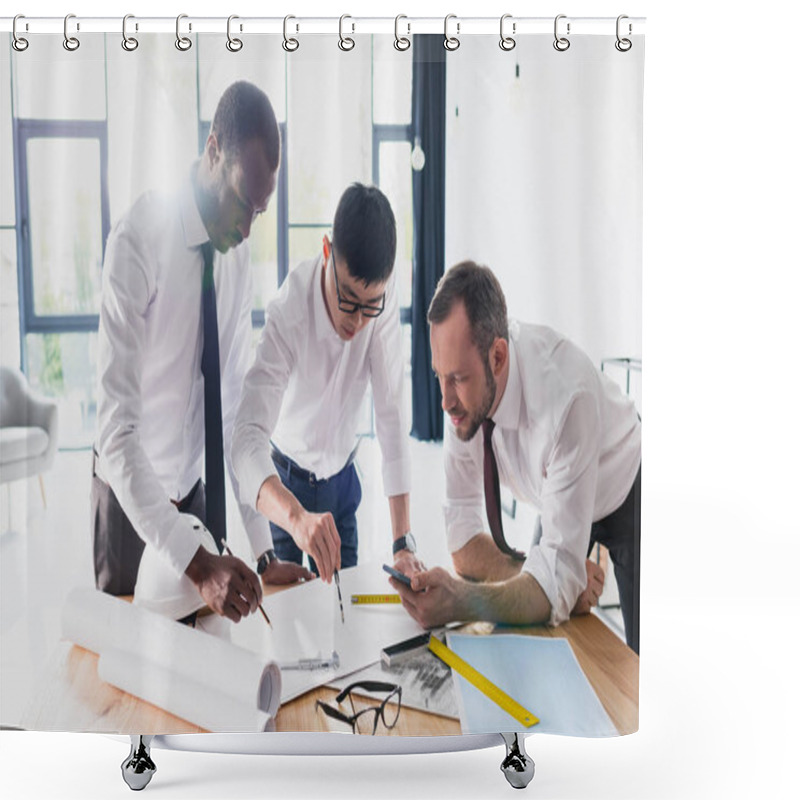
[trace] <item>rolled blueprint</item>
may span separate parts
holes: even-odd
[[[263,730],[262,717],[254,713],[258,710],[274,717],[280,703],[281,678],[278,666],[253,652],[199,630],[194,629],[101,592],[88,589],[75,589],[68,597],[62,612],[62,633],[64,638],[99,655],[99,668],[111,683],[189,721],[203,718],[206,723],[195,723],[212,730],[230,730],[231,715],[219,711],[228,703],[251,710],[247,718],[252,724],[238,730]],[[189,716],[185,710],[193,701],[198,708]],[[103,664],[107,655],[110,665]],[[127,656],[129,665],[123,665]]]

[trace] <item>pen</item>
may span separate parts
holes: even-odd
[[[338,597],[340,608],[342,623],[345,623],[342,598],[340,584],[339,574],[338,570],[334,570],[334,576],[337,589]]]
[[[271,623],[262,605],[259,603],[258,607],[266,622],[270,627],[272,627]],[[234,557],[230,549],[227,545],[226,540],[222,539],[222,545],[226,553],[230,556]]]

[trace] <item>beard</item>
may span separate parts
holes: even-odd
[[[496,383],[491,370],[487,357],[484,362],[485,373],[486,377],[486,387],[480,405],[476,411],[468,416],[467,424],[464,428],[463,432],[457,429],[455,434],[463,441],[470,441],[475,435],[485,419],[487,418],[495,399],[496,393]]]

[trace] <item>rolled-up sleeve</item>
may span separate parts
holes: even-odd
[[[446,498],[444,506],[445,525],[448,549],[450,553],[460,550],[472,538],[488,529],[485,519],[482,462],[478,458],[474,442],[462,442],[457,438],[450,421],[446,419],[444,437],[444,457],[446,488]]]
[[[103,476],[114,492],[125,514],[144,541],[158,550],[177,573],[183,573],[197,550],[198,543],[190,521],[182,518],[162,487],[142,446],[140,437],[142,410],[141,378],[145,345],[145,320],[154,290],[154,283],[147,267],[153,260],[141,238],[130,224],[122,223],[113,231],[108,241],[103,272],[103,286],[98,337],[98,436],[96,444]]]
[[[599,437],[599,414],[595,397],[587,393],[576,395],[563,416],[547,466],[541,501],[542,536],[538,544],[533,546],[523,566],[539,583],[551,603],[550,624],[556,625],[568,619],[578,597],[586,585],[585,562],[589,545],[597,485],[600,442]]]
[[[382,456],[382,475],[385,495],[389,497],[409,493],[411,485],[411,464],[408,425],[405,419],[403,397],[404,390],[402,348],[402,336],[394,277],[387,291],[386,308],[383,314],[376,319],[369,352],[370,377],[372,383],[376,430]]]
[[[256,352],[254,363],[246,375],[233,432],[231,454],[234,475],[238,482],[241,500],[255,510],[259,491],[264,481],[277,473],[270,454],[270,440],[278,419],[283,399],[291,372],[294,358],[288,343],[288,338],[283,335],[284,328],[279,312],[268,309],[263,329]]]

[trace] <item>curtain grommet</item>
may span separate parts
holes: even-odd
[[[69,34],[68,28],[69,20],[76,18],[76,15],[70,13],[65,16],[64,21],[64,36],[63,47],[68,51],[73,52],[78,49],[80,45],[80,41],[77,37],[71,36]],[[76,23],[76,30],[80,31],[79,23]]]
[[[135,15],[127,14],[123,17],[122,28],[122,40],[121,44],[122,48],[128,52],[131,52],[137,49],[139,45],[138,39],[127,34],[127,23],[129,19],[133,19]],[[138,23],[135,28],[138,32]]]
[[[355,41],[351,36],[345,37],[343,34],[343,28],[344,20],[353,18],[348,14],[343,14],[339,20],[339,40],[338,45],[339,49],[345,52],[348,52],[353,50],[355,46]],[[355,33],[355,23],[352,23],[352,33]]]
[[[616,37],[615,48],[620,52],[628,52],[632,47],[632,41],[626,37],[621,37],[620,33],[621,23],[622,19],[629,19],[628,15],[621,15],[617,17],[616,24]],[[632,34],[632,26],[629,22],[628,27],[628,35]]]
[[[30,42],[25,38],[19,36],[17,32],[17,24],[19,19],[25,19],[25,15],[18,14],[13,18],[12,33],[12,46],[15,51],[22,52],[28,48]]]
[[[227,35],[226,48],[231,52],[238,52],[243,48],[243,44],[242,40],[231,36],[231,25],[232,21],[240,18],[236,15],[232,15],[228,17],[227,26]]]
[[[505,35],[504,27],[506,19],[512,19],[512,14],[503,14],[500,20],[500,40],[499,45],[500,49],[506,52],[513,50],[516,46],[516,40],[511,36]],[[512,33],[516,34],[516,23],[512,21]]]
[[[556,50],[560,52],[564,52],[569,49],[571,43],[569,39],[564,36],[559,36],[559,21],[562,19],[567,19],[567,15],[560,14],[555,17],[554,24],[554,41],[553,45]],[[566,31],[567,37],[570,33],[570,23],[567,22]]]
[[[411,47],[411,42],[409,38],[399,36],[399,23],[401,19],[407,19],[406,15],[402,14],[395,17],[395,38],[394,45],[395,49],[401,52],[407,51]],[[407,33],[410,34],[410,23],[406,23],[407,27]]]
[[[449,14],[445,16],[444,27],[444,37],[443,46],[449,51],[456,51],[460,46],[460,41],[457,36],[460,32],[460,22],[456,21],[456,36],[450,36],[448,31],[449,21],[452,19],[457,19],[456,14]]]
[[[188,14],[179,14],[176,19],[176,40],[175,45],[177,49],[183,52],[188,51],[192,46],[192,42],[191,38],[182,35],[180,29],[180,24],[182,19],[188,18]],[[189,26],[189,31],[191,31],[191,23]]]
[[[283,28],[283,38],[282,47],[287,52],[294,52],[299,48],[300,44],[297,38],[291,37],[288,36],[288,24],[289,20],[293,20],[297,18],[291,14],[284,17]],[[299,31],[299,26],[295,29]]]

